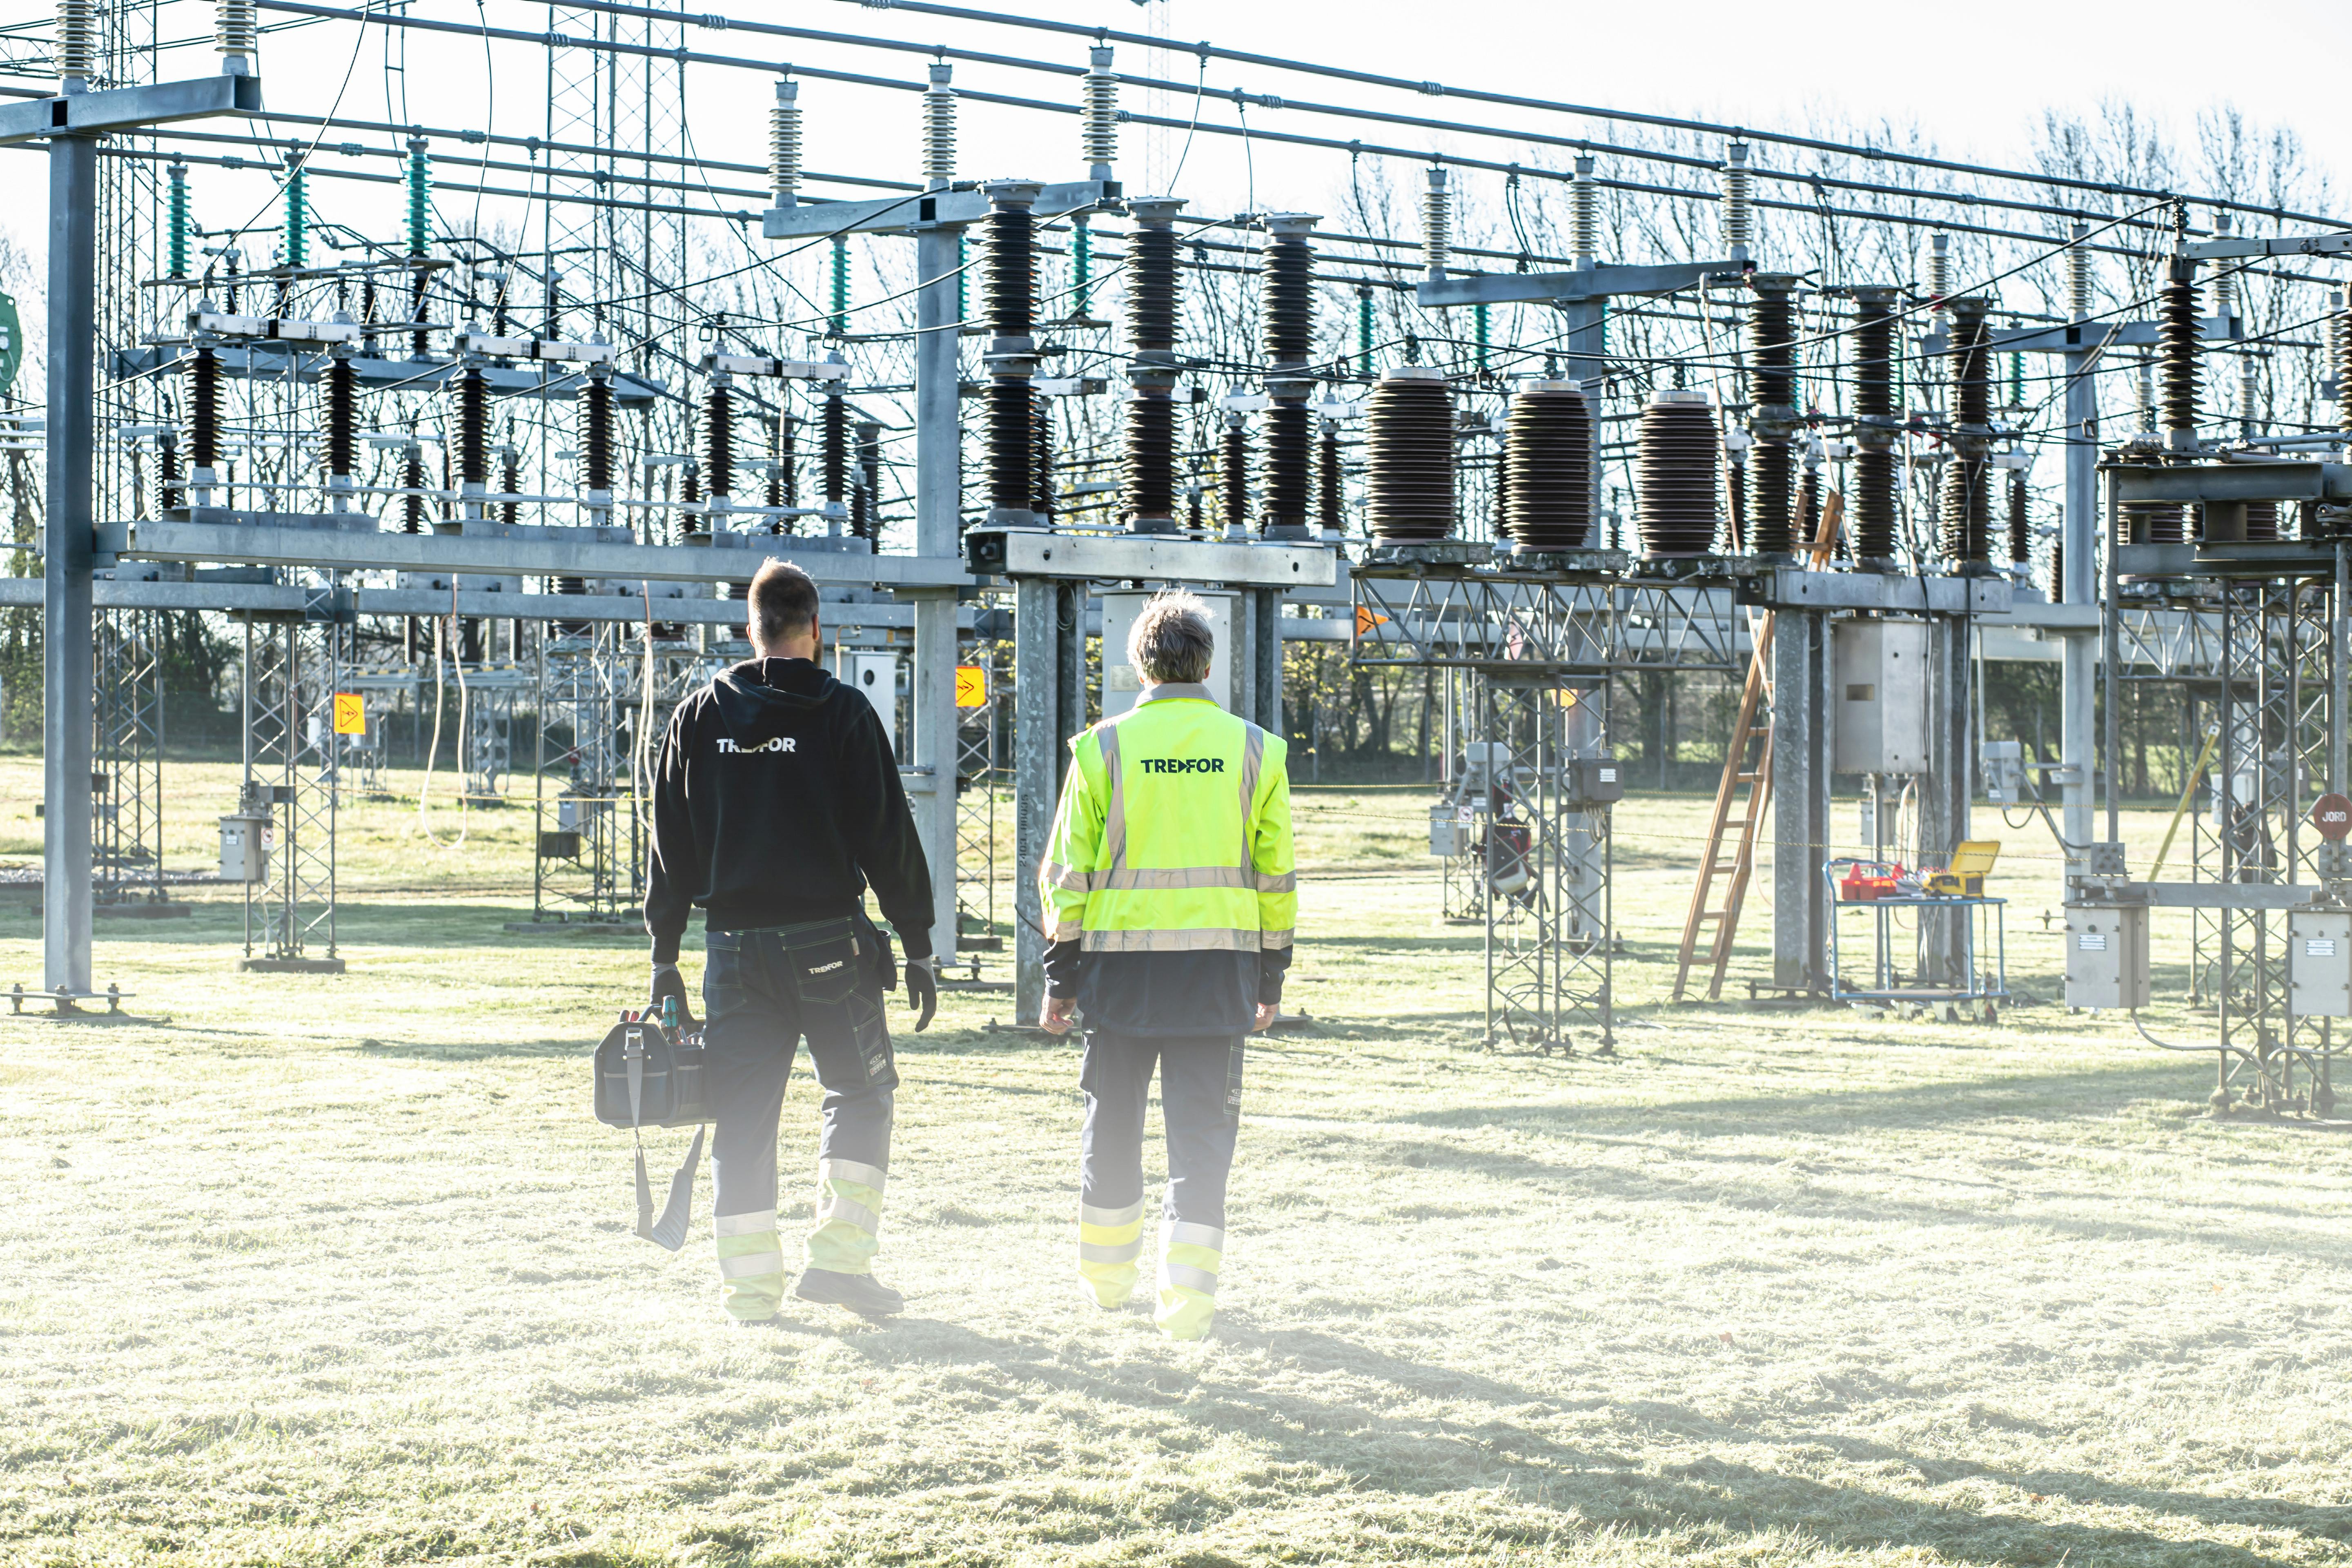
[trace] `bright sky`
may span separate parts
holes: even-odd
[[[2102,97],[2126,97],[2185,143],[2197,111],[2231,97],[2259,121],[2294,129],[2321,167],[2334,169],[2352,136],[2352,103],[2339,79],[2352,51],[2352,6],[2310,0],[2261,0],[2223,10],[2160,1],[1985,0],[1962,8],[1825,3],[1779,13],[1726,0],[1685,0],[1673,6],[1359,0],[1345,5],[1197,0],[1030,0],[1023,14],[1143,31],[1452,84],[1767,126],[1790,126],[1815,113],[1864,126],[1883,117],[1916,123],[1948,155],[2019,164],[2043,108],[2090,111]],[[463,36],[409,34],[405,92],[386,71],[382,31],[332,20],[267,38],[261,61],[268,102],[285,110],[322,113],[340,97],[343,114],[530,134],[545,131],[544,52],[533,45],[492,46]],[[1347,172],[1345,157],[1197,137],[1180,181],[1195,211],[1328,209]],[[809,168],[911,179],[918,140],[913,95],[813,81],[803,86]],[[731,0],[736,16],[1084,64],[1085,39],[929,18],[839,0]],[[1078,177],[1076,120],[967,103],[962,117],[964,174]],[[1445,117],[1495,119],[1572,136],[1600,130],[1591,122],[1213,62],[1208,86]],[[690,77],[695,144],[709,156],[763,163],[767,87],[757,73],[696,68]],[[919,81],[923,58],[694,27],[687,42],[695,48]],[[1510,144],[1254,108],[1250,126],[1512,159]],[[0,153],[0,229],[37,256],[45,183],[38,154]],[[321,179],[314,187],[320,213],[391,238],[399,231],[395,190]],[[198,220],[215,226],[271,209],[262,176],[201,170],[196,182]],[[416,16],[537,31],[549,26],[550,6],[516,0],[418,0]],[[1076,82],[969,63],[957,68],[958,86],[1074,101]],[[1167,177],[1175,136],[1152,148],[1130,127],[1119,172],[1134,193]],[[165,33],[188,38],[209,30],[209,5],[170,0]],[[208,49],[174,50],[167,76],[212,69]],[[1164,55],[1159,68],[1189,81],[1198,71],[1192,56]],[[1144,50],[1121,47],[1119,69],[1152,69]],[[1212,100],[1203,112],[1213,122],[1234,123],[1234,104]],[[1149,110],[1145,94],[1129,89],[1125,107]]]

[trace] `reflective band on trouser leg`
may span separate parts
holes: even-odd
[[[818,1162],[818,1223],[806,1238],[807,1262],[813,1268],[841,1273],[868,1274],[878,1246],[878,1231],[886,1174],[875,1166],[835,1158]]]
[[[747,1214],[717,1215],[714,1222],[715,1247],[723,1289],[724,1308],[734,1319],[759,1320],[773,1316],[782,1301],[784,1286],[783,1260],[776,1227],[776,1211],[772,1208]]]
[[[1106,1308],[1117,1308],[1128,1300],[1139,1279],[1144,1205],[1140,1200],[1122,1209],[1100,1208],[1082,1203],[1080,1206],[1079,1273],[1090,1287],[1097,1303]]]
[[[1225,1233],[1219,1227],[1178,1222],[1163,1226],[1156,1322],[1172,1339],[1188,1340],[1201,1338],[1208,1331],[1214,1315],[1216,1289]]]

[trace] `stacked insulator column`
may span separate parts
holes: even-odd
[[[1442,540],[1454,535],[1456,519],[1453,401],[1444,373],[1433,367],[1402,365],[1386,372],[1370,392],[1367,412],[1366,458],[1367,527],[1373,539],[1381,544],[1405,544]]]
[[[2352,309],[2343,309],[2336,315],[2333,351],[2337,402],[2336,420],[2339,428],[2352,430]]]
[[[951,67],[945,63],[935,63],[928,68],[929,86],[922,96],[921,170],[927,186],[945,184],[953,181],[956,160],[957,127],[955,96],[950,87]]]
[[[2168,449],[2191,453],[2197,449],[2200,324],[2192,258],[2176,256],[2168,262],[2167,280],[2160,293],[2158,339],[2162,377],[2161,426]]]
[[[1040,525],[1050,527],[1054,511],[1054,429],[1052,406],[1049,398],[1038,397],[1035,401],[1033,510],[1036,512]]]
[[[176,160],[167,169],[169,183],[167,201],[165,276],[174,279],[184,279],[187,276],[189,262],[189,195],[186,164]]]
[[[1576,382],[1564,380],[1523,381],[1509,404],[1499,480],[1506,495],[1508,533],[1515,554],[1583,549],[1590,535],[1591,423],[1589,403]]]
[[[801,175],[802,142],[801,111],[797,102],[797,82],[788,78],[776,81],[770,126],[770,175],[772,206],[790,210],[797,205],[797,189]]]
[[[1227,538],[1240,539],[1245,531],[1249,507],[1249,446],[1245,418],[1239,411],[1227,411],[1221,441],[1220,503]]]
[[[216,52],[223,56],[222,73],[226,75],[254,75],[252,62],[257,54],[258,32],[257,8],[253,0],[215,0]]]
[[[583,500],[593,526],[608,522],[611,511],[614,462],[614,434],[611,371],[607,365],[591,365],[587,382],[582,389],[579,421],[583,469]]]
[[[196,507],[214,504],[213,488],[220,483],[220,386],[217,353],[209,343],[199,343],[189,360],[189,385],[185,399],[190,428],[190,500]]]
[[[469,521],[483,517],[481,497],[487,492],[488,463],[487,380],[478,365],[468,365],[458,379],[458,480],[464,509],[463,516]]]
[[[1090,49],[1090,68],[1082,79],[1082,103],[1080,121],[1082,160],[1088,164],[1090,180],[1110,181],[1117,157],[1118,78],[1112,69],[1113,49],[1099,45]]]
[[[1943,551],[1948,563],[1964,570],[1990,564],[1990,509],[1988,454],[1990,438],[1991,359],[1985,321],[1989,301],[1979,296],[1948,300],[1955,421],[1947,435],[1951,455],[1943,470],[1940,511]]]
[[[988,216],[983,300],[992,333],[983,359],[990,375],[987,412],[990,511],[987,520],[991,526],[1032,526],[1037,521],[1032,504],[1033,385],[1037,363],[1033,331],[1034,305],[1034,245],[1033,205],[1043,187],[1035,183],[1001,180],[984,187],[992,204]]]
[[[714,376],[705,400],[704,477],[711,511],[726,511],[733,498],[733,412],[730,380],[722,373]]]
[[[1127,374],[1133,390],[1125,408],[1125,455],[1122,477],[1123,500],[1129,528],[1135,532],[1161,533],[1175,530],[1174,496],[1175,411],[1171,395],[1179,374],[1174,353],[1178,304],[1177,244],[1171,223],[1182,203],[1168,198],[1142,198],[1129,204],[1134,226],[1128,240],[1126,291],[1127,324],[1131,357]]]
[[[1705,391],[1667,389],[1656,392],[1643,411],[1638,434],[1637,523],[1646,558],[1655,559],[1698,556],[1713,552],[1719,524],[1719,444],[1715,412]]]
[[[1580,155],[1575,160],[1571,215],[1571,253],[1577,268],[1583,269],[1598,265],[1599,230],[1598,188],[1593,178],[1594,160],[1589,155]]]
[[[2008,507],[2009,555],[2011,564],[2022,567],[2030,562],[2031,547],[2031,530],[2029,511],[2029,490],[2025,469],[2013,468],[2010,471]]]
[[[179,443],[176,430],[166,428],[158,437],[159,507],[166,511],[184,505],[184,496],[179,485]]]
[[[1265,416],[1265,484],[1260,531],[1267,537],[1297,539],[1308,536],[1311,479],[1311,435],[1307,404],[1316,386],[1307,366],[1314,338],[1313,252],[1306,240],[1318,218],[1307,215],[1288,214],[1267,216],[1268,241],[1262,257],[1264,344],[1270,363],[1265,384],[1271,403]]]
[[[403,498],[403,532],[413,535],[424,532],[425,499],[422,494],[426,479],[422,445],[412,437],[404,446],[401,486],[407,493]]]
[[[2279,519],[2279,503],[2274,500],[2246,502],[2244,523],[2244,538],[2249,542],[2273,542],[2280,538]]]
[[[329,363],[326,386],[328,426],[327,434],[328,485],[331,510],[340,512],[350,510],[355,464],[356,435],[355,378],[349,344],[335,344]]]
[[[1318,495],[1318,522],[1327,539],[1343,531],[1343,471],[1336,422],[1328,419],[1322,422],[1318,447],[1319,489]]]
[[[839,521],[846,518],[848,491],[848,433],[845,403],[836,383],[828,382],[822,418],[820,462],[824,504],[833,520],[830,531],[837,533]]]
[[[1894,393],[1894,349],[1897,289],[1870,285],[1853,289],[1855,319],[1852,333],[1855,453],[1853,459],[1852,521],[1855,563],[1864,571],[1887,571],[1895,565],[1897,515],[1894,447],[1900,436]]]
[[[88,82],[95,78],[100,49],[98,0],[58,0],[55,47],[56,70],[60,82]]]
[[[1748,148],[1745,142],[1734,142],[1727,146],[1726,162],[1721,167],[1720,235],[1729,258],[1737,263],[1748,260],[1754,237],[1752,196],[1752,173],[1748,166]]]
[[[1792,555],[1793,460],[1789,440],[1802,427],[1797,396],[1794,276],[1759,273],[1748,279],[1755,294],[1749,319],[1752,392],[1748,427],[1753,440],[1744,541],[1746,550],[1769,558]]]
[[[1450,258],[1450,194],[1447,171],[1442,167],[1433,167],[1426,171],[1427,185],[1423,196],[1423,216],[1424,261],[1427,277],[1433,281],[1445,278]]]
[[[499,448],[501,479],[500,489],[502,493],[509,497],[520,493],[520,450],[509,442]],[[520,503],[511,499],[500,503],[500,517],[505,523],[519,523],[520,516]]]
[[[795,519],[781,515],[781,511],[799,507],[797,475],[795,469],[795,419],[788,414],[779,413],[771,427],[771,461],[767,483],[766,506],[779,510],[769,519],[771,535],[794,532]]]
[[[422,261],[428,253],[431,233],[431,187],[426,140],[420,135],[408,138],[405,188],[408,253],[412,260]],[[428,274],[421,266],[412,270],[410,321],[423,321]],[[422,360],[428,355],[429,335],[421,329],[412,333],[412,357]]]

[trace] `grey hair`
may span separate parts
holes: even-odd
[[[1137,616],[1128,638],[1128,658],[1142,680],[1150,684],[1198,684],[1207,680],[1213,652],[1213,631],[1207,605],[1192,592],[1174,588],[1156,594]]]

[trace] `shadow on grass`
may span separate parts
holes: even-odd
[[[1911,1548],[1949,1562],[2009,1564],[2130,1560],[2281,1568],[2290,1560],[2210,1540],[2179,1539],[2134,1528],[2041,1521],[1707,1457],[1651,1471],[1625,1455],[1545,1436],[1527,1421],[1591,1413],[1595,1401],[1565,1401],[1493,1377],[1412,1361],[1310,1329],[1258,1329],[1229,1314],[1218,1333],[1225,1343],[1285,1358],[1316,1383],[1376,1381],[1402,1393],[1404,1415],[1364,1402],[1251,1385],[1222,1375],[1217,1363],[1198,1373],[1142,1357],[1080,1361],[1039,1344],[995,1338],[953,1323],[912,1320],[856,1341],[860,1352],[883,1364],[931,1366],[970,1395],[1026,1403],[1041,1387],[1244,1438],[1295,1465],[1343,1472],[1358,1493],[1433,1496],[1495,1483],[1497,1468],[1509,1472],[1513,1493],[1559,1517],[1543,1540],[1613,1531],[1726,1541],[1799,1534],[1834,1552]],[[1627,1424],[1669,1431],[1687,1441],[1826,1446],[1846,1457],[1908,1464],[1929,1487],[1973,1476],[2085,1506],[2129,1507],[2200,1522],[2334,1540],[2352,1534],[2352,1509],[2136,1488],[2074,1472],[2021,1471],[1918,1457],[1837,1436],[1774,1436],[1664,1403],[1622,1406]],[[1496,1414],[1466,1419],[1436,1412],[1431,1404],[1480,1401]],[[1108,1321],[1103,1339],[1148,1330],[1136,1319]],[[1518,1536],[1528,1527],[1496,1520],[1502,1533]]]

